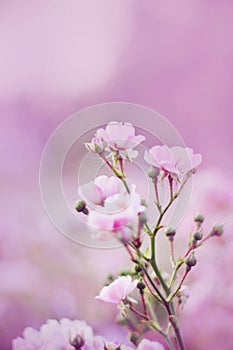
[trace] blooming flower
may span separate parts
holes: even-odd
[[[115,177],[99,176],[94,181],[84,185],[79,188],[79,195],[91,205],[95,204],[95,207],[90,210],[87,221],[89,225],[97,231],[98,231],[98,238],[103,239],[110,237],[110,233],[114,233],[116,237],[120,239],[124,243],[133,238],[133,233],[136,232],[139,222],[138,214],[144,211],[145,207],[141,205],[141,198],[135,191],[135,186],[131,185],[131,193],[128,194],[121,180]]]
[[[135,130],[132,124],[128,123],[116,122],[109,122],[105,129],[102,128],[97,130],[96,135],[98,137],[105,141],[108,147],[108,150],[113,151],[118,151],[122,158],[127,158],[131,159],[136,157],[138,153],[133,149],[137,146],[143,141],[145,140],[145,137],[141,135],[135,135]]]
[[[99,296],[96,296],[96,299],[99,299],[105,302],[110,303],[118,304],[121,300],[125,300],[130,293],[136,288],[138,281],[139,280],[136,280],[132,281],[132,277],[129,275],[125,276],[121,276],[119,277],[109,285],[102,288],[99,294]]]
[[[164,349],[163,345],[155,341],[151,341],[147,339],[143,339],[140,343],[137,348],[137,350],[164,350]]]
[[[121,194],[124,190],[124,186],[121,180],[115,176],[108,177],[104,175],[98,177],[93,181],[89,183],[79,187],[79,195],[86,201],[93,204],[98,205],[104,205],[104,203],[108,197],[112,197],[116,194]]]
[[[116,198],[113,196],[106,201],[102,212],[93,210],[89,212],[88,219],[88,224],[93,228],[98,231],[98,238],[103,239],[110,237],[111,232],[124,243],[125,243],[133,239],[134,232],[136,232],[139,222],[139,218],[138,214],[144,211],[145,207],[141,205],[141,200],[139,195],[135,192],[131,194],[131,197],[127,195]]]
[[[200,154],[194,154],[192,148],[184,148],[177,146],[170,148],[164,145],[160,146],[159,145],[152,147],[149,151],[145,151],[145,154],[144,158],[148,164],[160,169],[166,174],[164,175],[170,174],[173,176],[181,176],[187,174],[191,170],[196,168],[201,162],[202,158]]]

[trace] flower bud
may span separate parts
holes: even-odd
[[[71,343],[71,345],[76,349],[74,350],[79,350],[83,347],[84,343],[84,342],[83,338],[79,335],[77,335]]]
[[[196,231],[193,235],[194,239],[197,241],[201,240],[203,236],[203,235],[202,231]]]
[[[135,265],[135,268],[134,269],[136,273],[139,273],[143,270],[142,269],[139,265]]]
[[[146,286],[145,285],[143,282],[138,282],[137,287],[140,291],[144,290]]]
[[[75,204],[75,208],[77,211],[78,212],[84,212],[82,211],[86,208],[86,204],[85,201],[81,200],[77,201]]]
[[[221,236],[223,233],[224,232],[223,225],[215,225],[212,229],[210,233],[211,236]]]
[[[174,229],[171,227],[167,227],[165,231],[165,234],[169,239],[170,240],[172,241],[173,240],[176,233],[175,229]]]
[[[192,252],[188,257],[186,260],[187,269],[189,270],[190,269],[194,266],[195,266],[197,262],[196,258],[194,254],[194,252]]]
[[[85,207],[83,210],[83,214],[88,215],[89,213],[88,209]]]
[[[87,209],[85,201],[81,200],[80,201],[76,201],[75,206],[76,211],[80,213],[82,213],[86,215],[90,214],[89,213],[88,209]]]
[[[202,214],[197,214],[194,219],[195,222],[201,224],[203,223],[205,218],[204,217]]]
[[[148,168],[148,172],[147,173],[150,178],[154,180],[156,180],[158,176],[160,171],[158,170],[160,169],[153,167],[155,166],[151,166]]]
[[[91,143],[85,143],[86,148],[90,151],[94,153],[96,153],[100,154],[104,151],[106,147],[106,143],[99,137],[94,137],[91,141]]]

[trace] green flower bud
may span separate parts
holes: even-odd
[[[197,241],[201,240],[203,236],[203,235],[202,231],[196,231],[193,235],[194,239]]]
[[[151,166],[148,168],[148,172],[147,173],[150,178],[154,180],[157,179],[158,176],[160,172],[159,169],[154,167],[155,166]]]
[[[176,233],[176,230],[175,229],[171,227],[167,227],[165,231],[165,234],[170,240],[174,240],[173,239]]]
[[[221,236],[223,233],[224,232],[223,225],[215,225],[212,229],[210,233],[211,236]]]
[[[85,201],[81,200],[80,200],[76,202],[75,205],[75,209],[79,212],[83,212],[86,207],[86,205]]]
[[[202,224],[203,223],[205,218],[204,217],[202,214],[197,214],[194,219],[194,221],[200,224]]]
[[[193,251],[188,257],[186,260],[186,264],[188,269],[189,269],[196,265],[197,261],[195,256]]]

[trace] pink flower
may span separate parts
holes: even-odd
[[[106,342],[106,340],[104,338],[100,337],[99,338],[95,343],[95,344],[98,349],[99,350],[133,350],[133,348],[120,343],[118,340],[115,340],[111,342]]]
[[[155,341],[151,341],[147,339],[143,339],[140,343],[137,348],[137,350],[164,350],[164,349],[163,345]]]
[[[79,195],[86,201],[93,204],[98,205],[104,205],[104,203],[108,197],[111,197],[117,194],[119,195],[124,191],[124,186],[121,180],[115,176],[109,177],[103,175],[98,177],[93,181],[89,183],[79,187]]]
[[[88,218],[87,219],[87,223],[93,228],[98,231],[98,238],[103,239],[111,237],[110,233],[114,233],[121,241],[126,242],[133,238],[133,233],[137,231],[138,223],[138,215],[145,210],[145,207],[141,205],[141,198],[135,191],[135,186],[131,184],[131,193],[128,194],[121,180],[115,177],[99,176],[94,181],[80,187],[79,192],[80,196],[90,205]]]
[[[58,321],[54,320],[48,320],[46,324],[42,325],[39,331],[29,327],[24,330],[23,337],[19,337],[13,340],[12,347],[13,350],[61,350],[59,349],[73,350],[82,348],[86,350],[105,350],[103,349],[113,350],[122,345],[116,341],[111,342],[107,342],[103,337],[94,335],[92,328],[84,321],[64,319]],[[131,350],[133,348],[125,348]]]
[[[158,145],[153,147],[148,151],[145,152],[144,158],[148,164],[160,169],[165,173],[165,175],[169,174],[177,176],[181,176],[187,174],[191,170],[196,168],[201,162],[202,158],[200,154],[194,154],[192,148],[183,148],[178,146],[169,148],[165,145],[161,146]]]
[[[96,296],[96,299],[99,299],[105,302],[110,303],[118,304],[121,300],[125,300],[130,293],[136,288],[138,281],[139,280],[136,280],[132,281],[132,277],[129,275],[125,276],[121,276],[109,285],[103,287],[99,294],[99,296]]]
[[[87,349],[92,349],[94,342],[94,335],[91,327],[83,321],[76,320],[72,321],[68,319],[63,319],[59,321],[53,320],[48,320],[46,324],[42,325],[39,331],[33,329],[28,327],[24,330],[23,334],[23,338],[17,338],[13,340],[13,350],[38,350],[43,348],[43,350],[57,350],[63,348],[69,350],[75,350],[75,348],[72,344],[77,340],[81,341],[86,345]]]
[[[88,224],[93,228],[98,231],[98,238],[103,239],[110,237],[111,232],[124,243],[125,243],[132,239],[135,232],[137,232],[137,228],[139,223],[139,219],[138,215],[145,210],[145,207],[141,205],[141,198],[136,192],[132,191],[130,195],[126,194],[118,195],[114,195],[106,199],[102,208],[101,206],[102,211],[97,211],[93,210],[89,212],[88,219]]]
[[[96,136],[100,138],[107,143],[108,149],[111,151],[119,151],[120,155],[124,158],[130,158],[128,159],[134,158],[138,155],[137,151],[133,150],[136,146],[138,146],[141,142],[145,140],[145,137],[141,135],[135,135],[135,130],[132,124],[128,123],[116,122],[110,122],[105,129],[97,129]]]

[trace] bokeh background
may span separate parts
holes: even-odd
[[[24,326],[38,327],[49,318],[67,317],[85,319],[93,325],[95,329],[109,337],[124,339],[125,333],[113,323],[114,308],[100,304],[93,299],[108,272],[117,272],[121,266],[127,266],[126,254],[121,250],[105,251],[93,250],[76,245],[61,235],[51,224],[42,206],[38,178],[40,159],[45,143],[56,126],[72,114],[83,108],[94,104],[112,101],[132,102],[153,108],[170,120],[179,131],[188,145],[203,154],[203,163],[199,174],[195,175],[193,199],[188,214],[180,229],[180,240],[191,228],[191,220],[197,210],[202,210],[206,217],[206,230],[216,221],[226,222],[226,235],[219,240],[214,240],[198,254],[199,264],[189,282],[191,297],[185,308],[182,324],[188,349],[229,350],[233,348],[232,322],[233,318],[232,230],[233,226],[232,139],[233,43],[232,39],[233,23],[233,3],[229,0],[214,1],[208,0],[147,1],[131,0],[102,0],[98,1],[56,0],[39,1],[33,0],[1,0],[0,5],[0,66],[1,168],[0,295],[0,350],[11,349],[11,338],[21,335]]]

